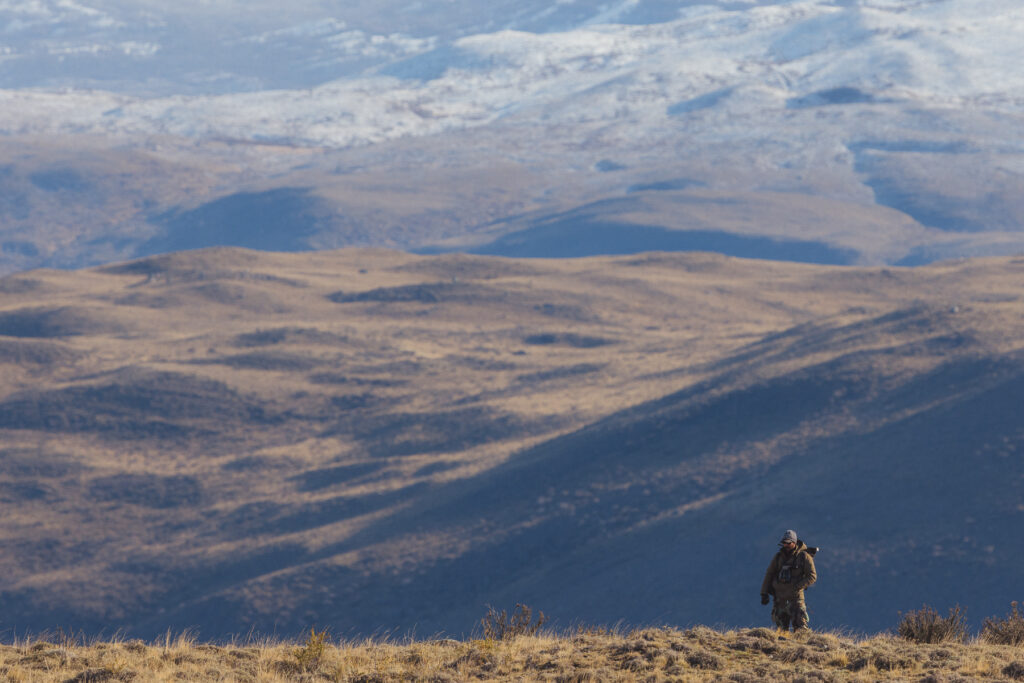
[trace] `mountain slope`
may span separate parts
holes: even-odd
[[[452,255],[424,257],[381,251],[269,254],[208,249],[73,273],[39,271],[0,279],[0,429],[5,443],[0,459],[5,614],[22,628],[43,629],[60,622],[94,632],[116,624],[139,636],[196,625],[206,637],[248,631],[291,633],[316,622],[338,634],[469,629],[486,603],[529,602],[560,620],[751,624],[766,618],[756,601],[759,580],[781,528],[794,527],[823,550],[820,585],[810,595],[817,625],[871,630],[890,626],[895,610],[959,601],[987,614],[1003,610],[1020,559],[1013,544],[1020,494],[1021,307],[1019,259],[977,260],[912,269],[841,268],[740,260],[705,254],[529,261]]]
[[[1017,420],[1024,391],[1024,368],[1020,353],[988,355],[934,312],[916,310],[855,329],[870,346],[881,341],[878,329],[895,317],[909,331],[880,348],[844,351],[835,359],[751,383],[749,378],[765,370],[760,356],[704,384],[612,416],[582,430],[535,447],[470,482],[443,488],[326,552],[328,557],[262,578],[245,593],[294,594],[296,584],[341,615],[341,628],[388,628],[395,623],[428,631],[468,629],[484,604],[529,603],[560,620],[747,624],[765,618],[756,601],[760,578],[780,529],[795,527],[826,550],[819,559],[821,582],[810,596],[814,617],[825,628],[886,629],[897,612],[922,603],[967,604],[982,614],[998,611],[1013,588],[1020,557],[1013,540],[1024,493],[1018,471],[1022,435]],[[391,537],[412,544],[419,535],[452,547],[427,566],[407,565],[396,574],[378,568],[374,549]],[[211,602],[203,600],[171,614],[176,623],[188,623],[211,611]],[[230,591],[212,603],[239,609]],[[833,339],[821,343],[823,353],[836,353]],[[908,372],[907,364],[934,366]]]

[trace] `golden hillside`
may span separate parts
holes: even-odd
[[[689,254],[532,261],[359,250],[284,255],[215,248],[76,272],[34,271],[0,279],[0,484],[4,621],[11,628],[121,629],[144,638],[196,625],[204,638],[249,632],[293,634],[315,623],[344,637],[405,630],[463,632],[489,602],[529,601],[561,621],[751,625],[767,618],[756,604],[758,582],[780,529],[794,527],[825,548],[821,583],[810,596],[813,624],[878,629],[892,622],[896,610],[948,599],[991,613],[1004,606],[1024,556],[1012,539],[1022,510],[1020,405],[1024,405],[1022,259],[952,262],[916,269],[822,267]],[[694,557],[715,557],[713,571]]]

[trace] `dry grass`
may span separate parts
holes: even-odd
[[[150,643],[139,641],[107,641],[81,645],[65,639],[38,639],[0,647],[0,673],[7,681],[405,681],[526,680],[549,681],[851,681],[907,680],[928,681],[1004,680],[1024,678],[1024,649],[978,641],[938,645],[916,644],[894,636],[853,637],[828,633],[783,637],[772,629],[758,628],[722,632],[703,627],[686,630],[655,628],[619,633],[596,629],[564,634],[543,633],[504,640],[485,639],[462,641],[446,639],[402,642],[374,641],[332,643],[314,630],[304,643],[264,642],[216,645],[199,643],[187,636]]]

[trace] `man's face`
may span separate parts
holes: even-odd
[[[782,544],[783,549],[787,552],[792,552],[795,547],[796,547],[796,543],[792,541],[787,541]]]

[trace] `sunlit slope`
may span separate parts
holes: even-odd
[[[91,631],[116,626],[144,636],[194,624],[207,636],[246,631],[295,631],[314,622],[352,635],[381,629],[466,629],[487,602],[527,600],[559,619],[748,623],[765,618],[756,604],[757,583],[779,528],[792,527],[829,550],[814,600],[816,621],[860,628],[885,628],[896,610],[949,599],[997,612],[1011,593],[1020,487],[1021,326],[1020,260],[970,261],[918,269],[843,269],[731,259],[703,254],[532,261],[463,256],[417,257],[382,250],[280,255],[210,249],[72,273],[38,271],[0,280],[1,476],[5,620],[26,629],[73,624]]]

